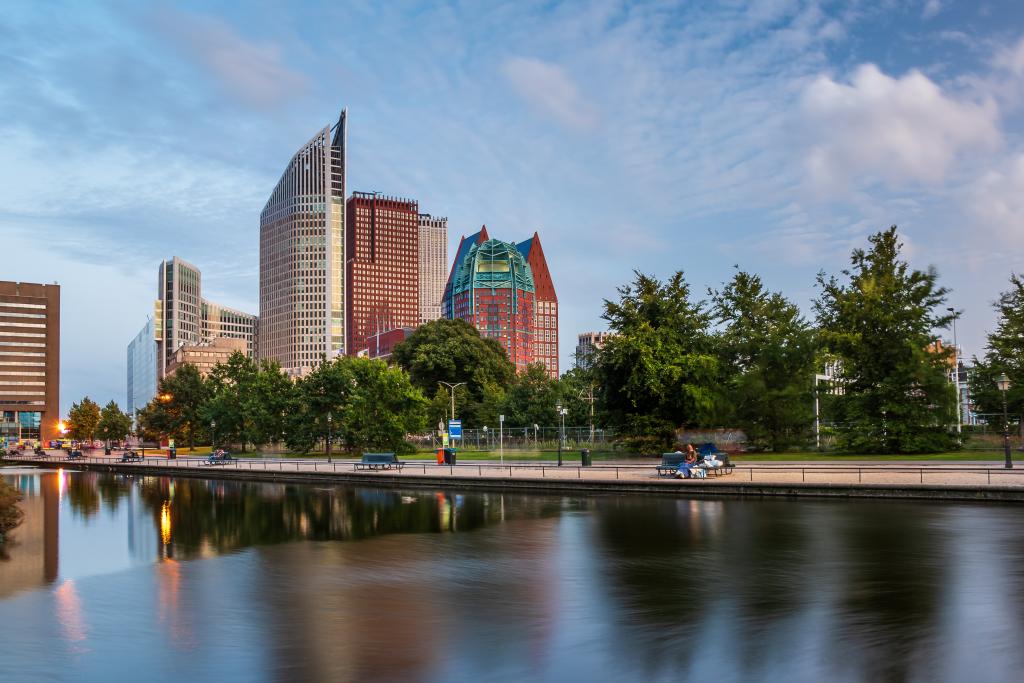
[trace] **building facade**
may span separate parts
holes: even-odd
[[[550,378],[555,379],[559,377],[558,303],[557,296],[538,233],[536,231],[532,238],[517,245],[520,252],[529,265],[533,276],[536,290],[535,321],[533,338],[534,360],[544,365]]]
[[[55,284],[49,285],[0,281],[0,439],[8,441],[47,441],[58,438],[60,362],[60,286]]]
[[[302,375],[310,370],[325,356],[330,358],[345,352],[345,283],[346,113],[343,109],[336,124],[324,127],[293,156],[263,209],[260,218],[260,303],[257,345],[260,358],[276,360],[290,375]]]
[[[377,193],[354,192],[347,204],[346,227],[347,283],[345,304],[348,354],[356,355],[368,348],[368,337],[385,331],[405,327],[415,327],[420,324],[419,217],[417,201],[384,196]]]
[[[442,317],[442,305],[447,277],[448,231],[448,218],[431,216],[430,214],[419,214],[419,289],[420,325]]]
[[[482,336],[499,339],[519,372],[532,363],[542,363],[551,377],[558,378],[558,303],[553,283],[537,233],[530,239],[517,244],[492,240],[485,225],[479,232],[461,239],[445,289],[442,307],[442,317],[464,319],[474,325]]]
[[[603,347],[605,343],[614,333],[606,331],[591,331],[579,333],[575,353],[575,364],[577,367],[584,368],[590,367],[595,353]]]
[[[529,265],[515,244],[487,238],[485,226],[480,232],[460,243],[459,254],[447,284],[443,308],[448,318],[465,320],[474,326],[482,337],[494,339],[500,343],[518,372],[524,371],[528,365],[536,361],[534,345],[536,307],[534,279]]]
[[[411,327],[404,327],[380,332],[372,335],[367,338],[367,343],[366,356],[372,359],[386,359],[390,357],[396,345],[409,337],[415,329]]]
[[[244,312],[217,304],[207,300],[203,299],[201,304],[202,310],[202,342],[210,342],[219,338],[241,339],[246,342],[244,352],[248,357],[257,358],[256,342],[258,333],[258,317]]]
[[[157,388],[159,360],[157,350],[156,326],[154,318],[149,318],[137,336],[129,343],[127,353],[127,383],[126,412],[134,420],[137,412],[147,405],[156,396]]]
[[[188,344],[177,349],[172,360],[167,367],[166,376],[172,375],[181,367],[186,364],[190,364],[196,367],[200,374],[205,377],[211,372],[216,365],[224,363],[236,352],[247,354],[247,343],[245,339],[221,337],[195,344]]]
[[[161,378],[176,349],[185,344],[198,343],[202,337],[202,317],[201,272],[194,266],[176,256],[169,260],[161,262],[158,275],[158,298],[155,305],[155,312],[157,321],[157,352],[160,364],[159,371]]]

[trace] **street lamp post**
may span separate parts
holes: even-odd
[[[332,415],[330,410],[327,415],[327,427],[326,450],[327,461],[328,463],[332,462],[331,455],[331,437]]]
[[[500,461],[503,465],[503,425],[505,417],[503,413],[499,417],[499,445]]]
[[[448,388],[451,395],[451,420],[456,420],[455,411],[455,389],[459,386],[465,385],[466,382],[451,383],[440,381],[438,383]]]
[[[212,442],[211,446],[211,450],[216,450],[216,423],[215,419],[211,419],[211,440]]]
[[[559,402],[556,406],[556,413],[559,417],[560,423],[559,432],[558,455],[558,466],[562,466],[563,462],[562,457],[562,452],[565,440],[564,429],[564,417],[568,410]]]
[[[1005,468],[1010,469],[1013,467],[1009,439],[1007,398],[1008,390],[1010,386],[1010,382],[1006,374],[1002,373],[996,382],[998,389],[1002,392],[1004,415],[1003,434],[1004,444]]]
[[[954,379],[956,391],[957,417],[957,427],[958,439],[962,432],[962,418],[959,369],[959,352],[957,340],[957,336],[956,321],[958,317],[954,308],[951,307],[946,309],[953,315],[954,357]]]

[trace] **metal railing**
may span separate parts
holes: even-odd
[[[655,462],[628,464],[562,465],[546,462],[516,463],[474,462],[452,465],[440,465],[426,460],[403,460],[401,469],[361,470],[359,460],[326,461],[309,459],[257,459],[239,458],[211,463],[208,457],[183,457],[171,459],[153,455],[141,461],[126,462],[115,456],[84,456],[70,460],[64,455],[34,456],[30,455],[14,456],[5,455],[3,459],[38,464],[67,464],[78,463],[123,467],[154,467],[169,471],[192,469],[213,473],[220,469],[260,472],[357,473],[371,477],[376,474],[438,476],[490,479],[538,477],[544,479],[631,479],[635,481],[656,478]],[[800,483],[851,484],[855,474],[857,484],[927,484],[929,477],[934,485],[967,485],[980,483],[982,478],[987,486],[1009,476],[1014,486],[1024,484],[1024,468],[1005,469],[1000,462],[988,467],[944,465],[908,466],[879,463],[862,465],[821,464],[815,465],[755,464],[734,466],[732,476],[686,481],[697,483],[753,483],[776,484],[794,483],[798,473]],[[975,481],[948,481],[954,475],[970,475]],[[844,476],[850,481],[836,481],[836,475]],[[778,474],[791,475],[780,480]],[[893,482],[894,475],[903,479]],[[945,476],[945,481],[934,480]]]

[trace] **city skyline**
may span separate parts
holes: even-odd
[[[13,64],[0,81],[8,106],[0,116],[4,137],[0,232],[15,258],[4,263],[4,279],[62,284],[65,332],[102,328],[114,342],[92,335],[63,346],[62,410],[86,393],[100,402],[124,399],[125,345],[138,331],[151,299],[152,266],[170,253],[183,253],[204,267],[204,287],[213,299],[241,310],[258,310],[258,215],[287,158],[344,104],[359,131],[350,142],[351,186],[416,198],[423,209],[448,217],[454,235],[484,223],[503,236],[541,232],[559,293],[561,366],[568,369],[578,332],[603,329],[600,304],[638,268],[663,278],[683,267],[695,293],[727,280],[733,263],[760,274],[810,314],[816,271],[838,272],[867,234],[898,223],[915,267],[936,266],[963,316],[958,332],[965,355],[979,354],[994,317],[989,305],[1018,266],[1024,231],[1024,147],[1019,112],[1024,103],[1024,15],[1010,1],[971,6],[932,1],[875,7],[792,2],[754,3],[750,8],[667,8],[645,3],[596,3],[583,10],[563,5],[448,8],[348,8],[343,22],[331,5],[268,5],[264,12],[188,7],[131,8],[115,3],[11,8],[0,21],[3,57]]]

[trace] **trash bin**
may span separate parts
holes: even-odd
[[[592,466],[592,462],[591,453],[589,449],[581,449],[581,466],[586,467]]]
[[[456,465],[456,448],[444,448],[444,464],[449,465]]]
[[[168,451],[168,455],[169,459],[175,459],[176,457],[176,449],[175,447],[171,447]]]
[[[440,465],[444,464],[445,460],[445,451],[448,449],[440,448],[437,452],[437,464]]]

